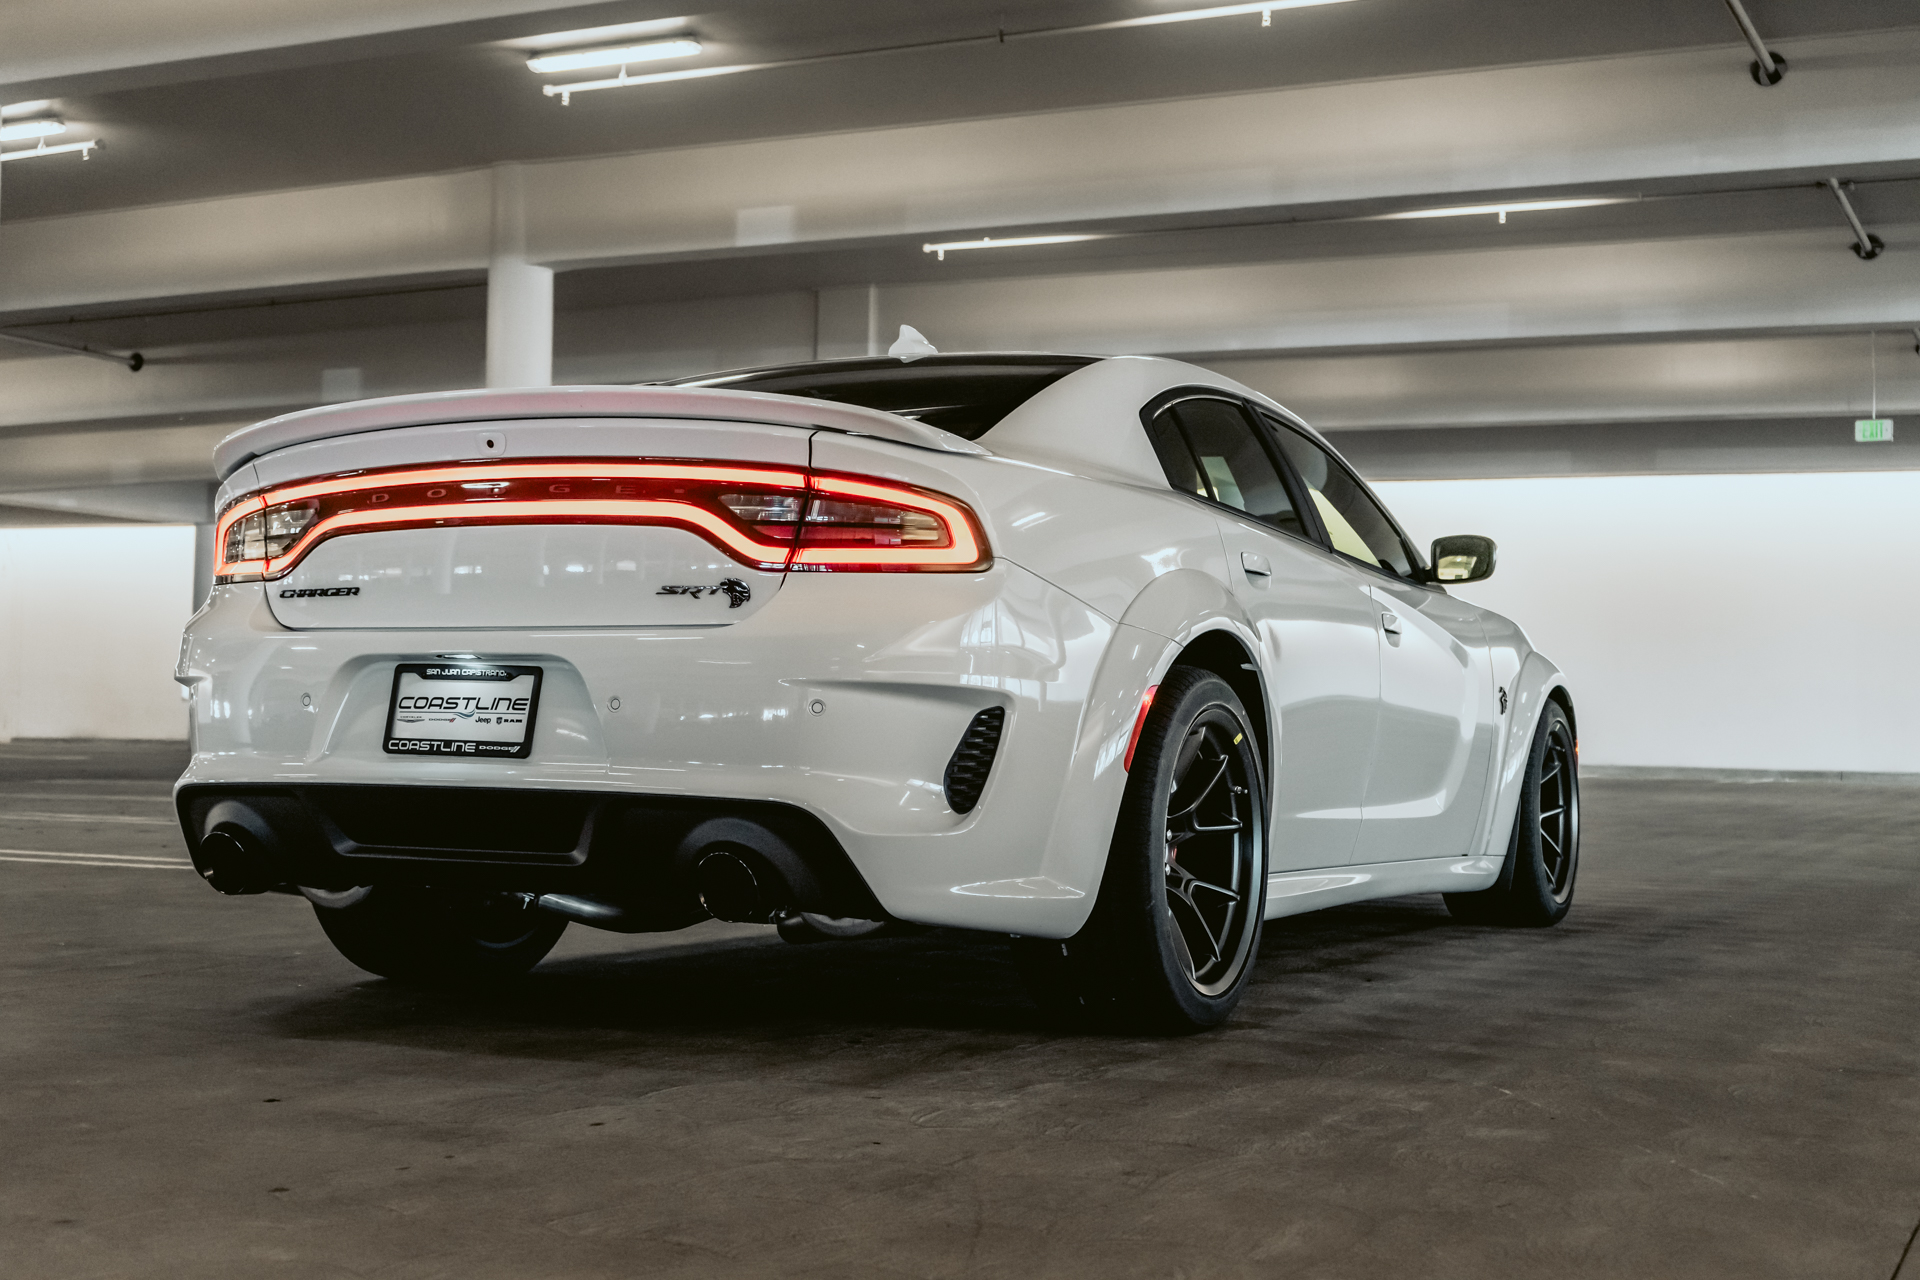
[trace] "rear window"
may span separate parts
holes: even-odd
[[[934,355],[905,362],[894,356],[816,362],[722,373],[673,380],[662,385],[748,390],[814,398],[891,412],[974,441],[1023,403],[1064,376],[1095,361],[1093,357],[1042,355]]]

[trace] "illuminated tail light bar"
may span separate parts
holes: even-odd
[[[620,462],[576,459],[475,464],[354,473],[285,486],[244,497],[221,512],[215,528],[217,582],[272,580],[286,575],[315,547],[330,538],[375,530],[521,524],[622,524],[678,527],[697,534],[742,564],[762,570],[835,571],[977,571],[991,564],[991,552],[973,511],[957,500],[916,487],[827,472],[695,462]]]

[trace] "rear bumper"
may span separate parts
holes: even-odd
[[[710,819],[756,823],[796,849],[813,885],[803,909],[1047,936],[1071,935],[1091,908],[1124,781],[1118,751],[1157,643],[1114,644],[1127,630],[1005,560],[983,574],[794,574],[756,615],[731,626],[638,629],[290,631],[273,619],[257,585],[223,587],[189,626],[178,676],[194,695],[194,758],[176,793],[189,845],[198,843],[218,802],[255,797],[284,829],[290,880],[319,887],[384,879],[464,881],[518,891],[603,892],[683,871],[688,833]],[[532,751],[527,760],[410,758],[381,751],[394,665],[449,652],[545,670]],[[944,772],[974,715],[1002,707],[1006,726],[976,807],[959,814],[944,793]]]
[[[533,893],[563,893],[626,905],[645,927],[671,930],[705,918],[695,876],[700,857],[718,846],[742,853],[767,870],[778,906],[840,917],[882,918],[885,912],[831,833],[815,817],[792,805],[600,793],[449,787],[327,785],[281,786],[198,784],[180,788],[174,800],[195,865],[229,893],[291,885],[335,890],[370,884],[412,884]],[[217,830],[236,834],[249,867],[224,866],[202,836]]]

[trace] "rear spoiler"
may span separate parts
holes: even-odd
[[[791,426],[875,437],[913,446],[956,453],[985,454],[990,451],[953,434],[907,418],[877,410],[802,397],[726,389],[642,385],[467,390],[381,398],[294,412],[242,428],[222,440],[214,451],[215,471],[222,482],[253,459],[302,443],[382,430],[451,423],[564,418],[651,418],[705,420]]]

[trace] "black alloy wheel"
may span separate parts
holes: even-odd
[[[1020,939],[1016,953],[1037,1000],[1052,1012],[1099,1019],[1122,1027],[1179,1033],[1214,1027],[1227,1018],[1245,990],[1258,952],[1265,905],[1267,803],[1258,745],[1251,721],[1232,688],[1212,671],[1176,666],[1160,684],[1135,751],[1098,898],[1086,927],[1068,940]]]
[[[1249,917],[1254,879],[1263,864],[1260,854],[1261,833],[1255,830],[1254,767],[1252,752],[1244,750],[1245,722],[1218,704],[1206,708],[1187,729],[1175,757],[1165,823],[1164,891],[1173,929],[1172,938],[1187,980],[1203,995],[1217,996],[1236,981],[1244,969],[1256,929]]]
[[[1556,925],[1570,911],[1579,863],[1580,819],[1577,748],[1570,720],[1561,704],[1548,700],[1534,734],[1509,849],[1493,887],[1478,892],[1444,895],[1451,916],[1466,923],[1537,927]]]
[[[1550,719],[1536,806],[1544,885],[1555,904],[1567,904],[1571,898],[1578,858],[1579,838],[1579,806],[1575,749],[1566,719],[1563,715]]]

